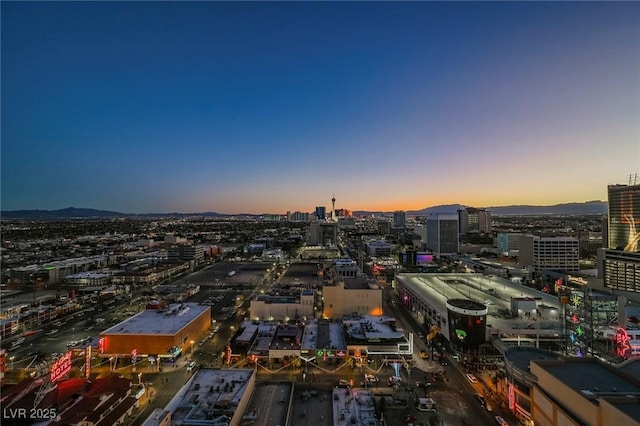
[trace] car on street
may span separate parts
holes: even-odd
[[[365,374],[365,380],[369,382],[370,383],[375,383],[379,382],[379,378],[373,375],[369,374]]]
[[[389,376],[388,385],[390,386],[394,386],[398,385],[399,386],[401,382],[401,378],[398,376],[391,376],[390,378]]]
[[[472,374],[466,374],[466,378],[473,384],[477,384],[478,382],[477,378]]]
[[[408,424],[414,422],[416,419],[416,417],[410,414],[406,414],[402,419],[403,422]]]
[[[485,407],[486,402],[484,396],[480,394],[476,393],[475,395],[474,393],[474,398],[478,401],[483,408]]]
[[[498,425],[503,426],[508,426],[508,422],[500,416],[495,416],[495,419]]]

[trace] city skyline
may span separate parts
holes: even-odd
[[[165,212],[276,213],[313,210],[317,206],[328,206],[334,193],[337,208],[377,211],[416,210],[447,203],[483,207],[524,204],[546,205],[607,199],[607,184],[625,184],[640,164],[640,26],[640,4],[628,3],[313,2],[309,3],[147,2],[2,2],[2,115],[1,198],[3,211],[27,209],[55,210],[71,206],[134,213]]]

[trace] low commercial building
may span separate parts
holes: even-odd
[[[103,357],[131,357],[174,358],[186,350],[191,349],[194,343],[200,340],[202,336],[206,334],[211,324],[211,307],[190,303],[182,303],[159,309],[149,309],[113,326],[99,334],[99,355]]]
[[[112,279],[113,284],[154,285],[166,279],[186,271],[190,269],[190,263],[187,261],[180,261],[177,263],[170,263],[153,265],[129,271],[126,271],[115,273]]]
[[[347,392],[340,388],[333,389],[333,425],[352,424],[372,426],[379,426],[380,422],[376,415],[375,404],[375,396],[371,391],[365,390],[351,390]]]
[[[346,316],[343,320],[343,327],[345,334],[348,352],[349,355],[357,359],[363,358],[369,355],[409,355],[413,353],[413,345],[412,336],[406,337],[403,330],[397,327],[395,318],[386,316],[366,316],[352,315]]]
[[[302,319],[313,318],[314,314],[314,291],[309,289],[304,290],[282,291],[274,292],[260,295],[254,300],[250,301],[250,307],[251,319],[260,320],[277,320]]]
[[[383,240],[373,240],[365,243],[365,245],[367,252],[370,256],[379,257],[387,257],[391,256],[392,248],[393,250],[393,245]]]
[[[142,425],[146,426],[177,425],[211,426],[225,424],[232,426],[236,426],[241,424],[255,387],[255,371],[250,369],[199,369],[177,393],[164,409],[156,409]]]
[[[382,315],[382,288],[374,281],[362,279],[336,277],[334,274],[334,278],[323,286],[323,318],[328,318],[339,319],[346,315],[354,313],[361,315]]]

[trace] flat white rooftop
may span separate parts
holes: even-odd
[[[147,334],[164,335],[173,335],[182,329],[205,312],[210,312],[210,307],[199,305],[194,303],[172,304],[166,310],[147,310],[140,313],[105,330],[99,334],[118,335],[125,335],[130,334],[143,335]]]
[[[171,413],[171,424],[200,425],[213,425],[228,424],[238,409],[241,401],[253,389],[249,385],[254,371],[250,369],[201,369],[183,386],[169,403],[162,411]],[[150,426],[156,424],[153,413],[144,424]]]
[[[346,330],[350,337],[361,339],[372,339],[376,338],[381,339],[404,339],[404,335],[403,331],[396,331],[392,326],[395,322],[394,318],[386,316],[374,316],[369,315],[356,318],[351,318],[345,317],[342,323],[346,326]]]
[[[334,425],[349,425],[378,426],[379,422],[376,416],[375,409],[374,396],[372,392],[364,390],[358,390],[351,388],[335,388],[333,391],[333,405]]]

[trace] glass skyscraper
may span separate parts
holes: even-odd
[[[636,252],[640,250],[640,185],[608,185],[608,237],[609,235],[608,247],[612,249],[621,250],[629,252]]]

